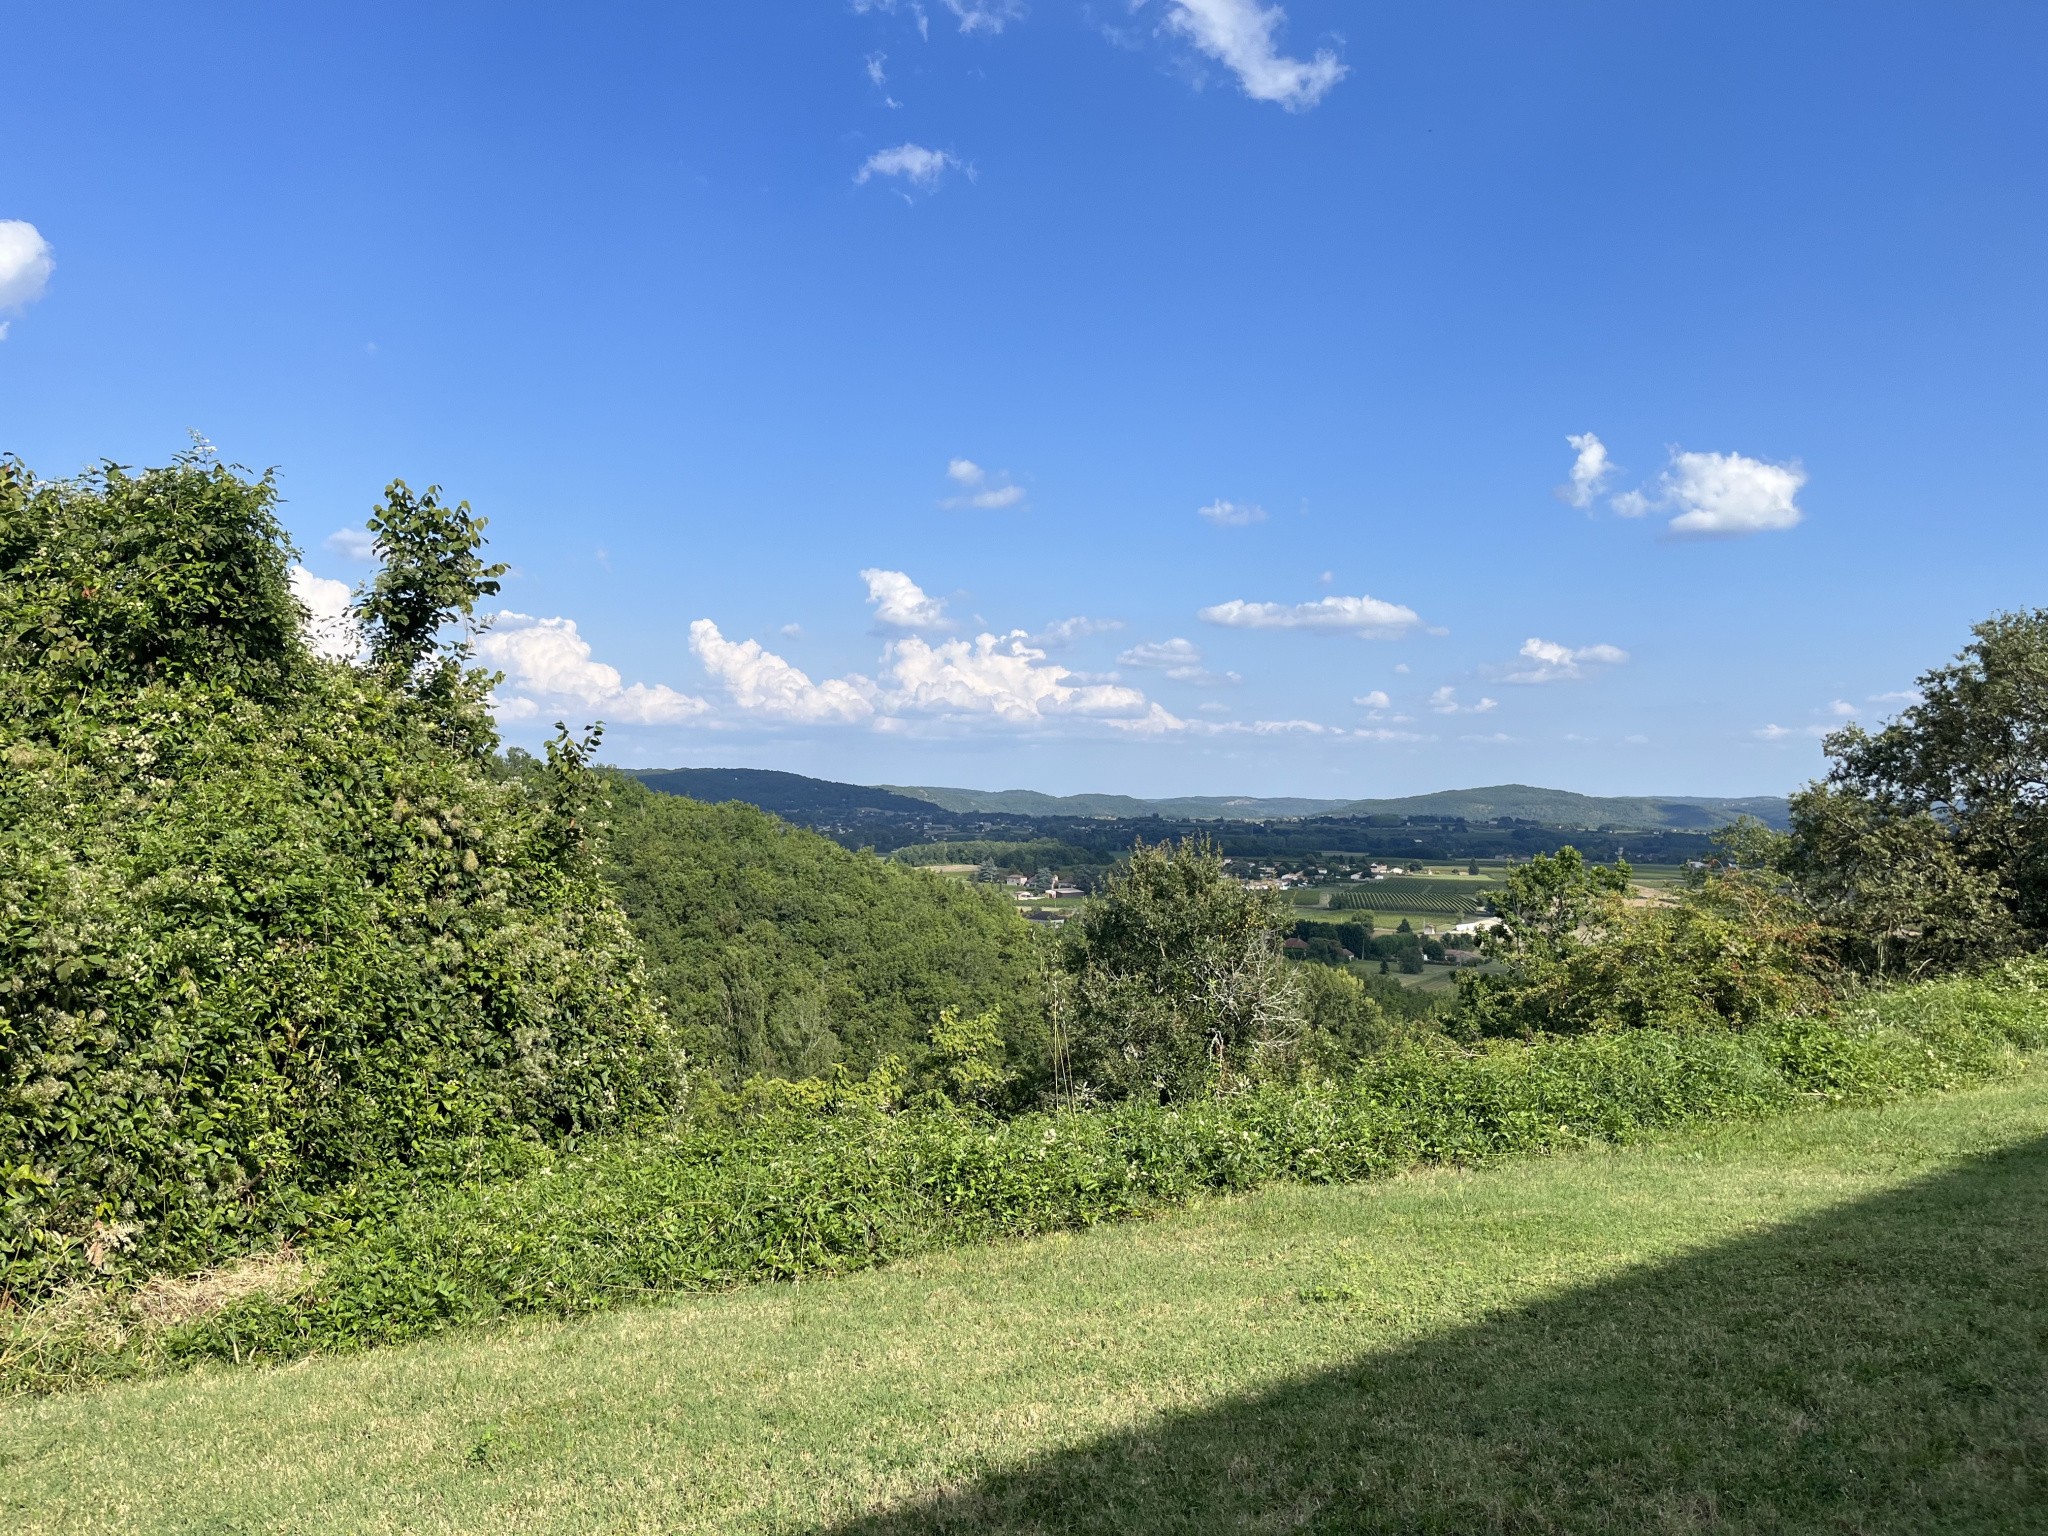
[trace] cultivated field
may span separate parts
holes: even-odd
[[[1597,1151],[1348,1187],[1284,1187],[1078,1236],[939,1254],[823,1285],[763,1286],[566,1324],[539,1322],[256,1373],[229,1368],[0,1406],[0,1526],[23,1533],[220,1531],[651,1532],[958,1532],[1940,1530],[2040,1530],[2048,1289],[2048,1074],[1878,1110],[1819,1111]]]

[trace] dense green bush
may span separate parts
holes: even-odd
[[[484,679],[419,635],[388,667],[320,660],[304,643],[270,479],[246,480],[198,453],[163,469],[42,483],[11,462],[0,467],[0,1301],[80,1274],[139,1273],[198,1262],[288,1226],[307,1197],[451,1137],[522,1128],[534,1135],[610,1127],[673,1098],[675,1064],[661,1016],[646,998],[630,933],[563,818],[583,771],[571,754],[527,780],[492,772]],[[426,600],[444,618],[461,613],[487,573],[478,566]],[[374,649],[399,601],[369,625]],[[457,530],[467,557],[481,524]]]
[[[1684,1123],[1754,1117],[1802,1104],[1877,1101],[1985,1080],[2048,1044],[2048,968],[2038,964],[1991,979],[1942,981],[1875,996],[1837,1018],[1777,1020],[1744,1033],[1642,1030],[1459,1050],[1438,1039],[1395,1050],[1346,1075],[1165,1108],[1151,1103],[996,1120],[966,1112],[890,1113],[888,1081],[835,1092],[818,1083],[756,1086],[746,1104],[654,1137],[604,1139],[572,1151],[521,1143],[475,1144],[434,1178],[385,1174],[339,1198],[310,1246],[311,1278],[296,1294],[247,1297],[202,1320],[93,1356],[75,1334],[13,1344],[14,1386],[188,1358],[264,1359],[407,1337],[518,1313],[571,1314],[677,1291],[844,1272],[937,1246],[1035,1234],[1128,1217],[1210,1191],[1243,1190],[1278,1178],[1322,1182],[1370,1179],[1423,1163],[1479,1163],[1506,1155],[1621,1141]]]
[[[842,847],[743,803],[708,804],[651,790],[621,775],[612,779],[606,870],[645,947],[651,985],[664,999],[690,1054],[730,1085],[751,1076],[811,1077],[840,1064],[863,1075],[890,1054],[919,1067],[942,1009],[974,1016],[998,1009],[1014,1072],[1027,1083],[1042,1066],[1045,1051],[1031,932],[1007,897]]]

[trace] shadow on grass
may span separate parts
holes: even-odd
[[[833,1526],[836,1536],[908,1536],[908,1532],[1527,1531],[2048,1531],[2048,1140],[1760,1235],[1582,1290],[1249,1398],[1173,1417],[956,1486],[915,1505]]]

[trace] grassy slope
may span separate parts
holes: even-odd
[[[1650,1145],[1348,1187],[1282,1187],[1126,1227],[924,1258],[825,1285],[757,1288],[566,1324],[538,1323],[254,1374],[226,1369],[0,1407],[0,1526],[24,1530],[844,1531],[1199,1531],[1227,1529],[1992,1530],[2039,1528],[2048,1456],[2048,1076],[2038,1073],[1982,1089],[1875,1110],[1835,1110],[1664,1138]]]

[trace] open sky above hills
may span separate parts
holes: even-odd
[[[200,430],[233,462],[277,465],[311,603],[332,603],[368,570],[356,529],[391,476],[470,498],[514,571],[481,655],[506,673],[501,715],[513,740],[603,717],[618,761],[771,766],[847,781],[1347,799],[1516,780],[1600,793],[1778,794],[1817,771],[1826,729],[1881,718],[1991,610],[2043,602],[2048,228],[2038,171],[2048,140],[2048,13],[2036,6],[1463,4],[1409,9],[1309,0],[816,0],[781,6],[52,7],[13,18],[10,129],[0,155],[0,447],[55,475],[101,458],[160,463]]]

